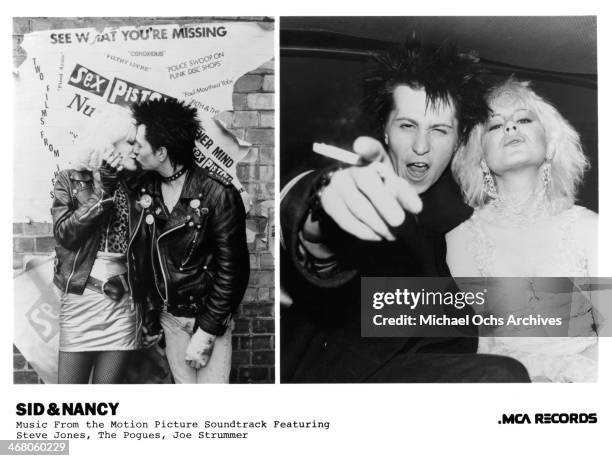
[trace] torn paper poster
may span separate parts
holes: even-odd
[[[54,176],[63,168],[74,166],[74,149],[86,131],[104,129],[104,114],[122,109],[127,110],[130,104],[148,99],[173,98],[182,100],[197,108],[202,124],[202,132],[194,149],[199,163],[228,178],[240,190],[247,206],[250,200],[236,177],[236,165],[248,152],[248,143],[238,139],[214,118],[222,112],[232,110],[232,95],[235,81],[245,74],[273,58],[273,31],[254,22],[219,23],[107,28],[101,31],[91,28],[38,31],[25,35],[22,45],[28,57],[15,72],[15,184],[14,221],[48,222]]]

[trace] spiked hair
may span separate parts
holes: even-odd
[[[458,137],[460,145],[465,143],[472,128],[477,124],[486,121],[488,114],[488,107],[484,98],[487,88],[483,78],[483,70],[474,54],[460,53],[455,46],[447,43],[440,46],[432,44],[425,44],[413,37],[405,42],[375,56],[375,61],[366,76],[363,83],[365,93],[364,108],[367,114],[372,114],[376,127],[381,133],[394,106],[393,92],[398,85],[406,85],[413,89],[421,89],[425,91],[427,104],[435,108],[440,104],[454,106],[458,125]]]
[[[146,132],[145,137],[154,149],[165,147],[168,153],[168,157],[173,165],[179,164],[189,168],[195,166],[195,159],[193,153],[194,145],[200,126],[197,116],[197,109],[175,99],[156,99],[134,104],[131,108],[133,116],[137,124],[146,126]]]

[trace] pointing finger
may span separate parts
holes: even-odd
[[[356,139],[353,144],[353,151],[360,156],[363,163],[370,163],[384,160],[386,157],[386,151],[381,143],[377,140],[373,138],[365,136],[361,136]]]
[[[363,240],[374,241],[379,241],[383,239],[380,236],[353,215],[346,205],[344,199],[333,191],[327,188],[321,196],[321,203],[323,208],[332,219],[345,231]]]
[[[395,190],[386,186],[387,177],[396,175],[390,168],[386,172],[387,168],[383,164],[375,163],[365,167],[351,169],[352,175],[358,188],[369,200],[373,207],[388,224],[393,227],[400,225],[405,220],[405,213],[398,201],[395,195]],[[383,169],[386,173],[382,174]]]
[[[405,210],[413,214],[417,214],[421,212],[423,207],[423,204],[421,199],[414,188],[405,180],[396,176],[394,177],[390,177],[386,184],[394,192],[398,202]]]

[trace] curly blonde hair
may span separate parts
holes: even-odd
[[[86,170],[93,171],[99,168],[105,153],[114,149],[115,145],[120,142],[129,138],[134,138],[136,129],[135,123],[128,110],[118,107],[109,107],[97,114],[93,120],[89,128],[84,134],[79,137],[75,146],[75,153],[72,168],[79,170]]]
[[[517,80],[511,76],[507,81],[491,89],[487,95],[487,103],[491,106],[493,102],[502,97],[510,97],[521,102],[535,114],[544,128],[547,144],[552,147],[551,178],[547,193],[554,206],[564,208],[574,203],[577,190],[582,180],[589,163],[583,151],[579,134],[551,103],[535,93],[530,87],[530,82]],[[465,146],[461,147],[454,157],[451,166],[454,177],[460,186],[466,202],[473,207],[483,206],[490,198],[486,193],[481,162],[484,158],[482,139],[485,131],[484,124],[479,124],[472,131]]]

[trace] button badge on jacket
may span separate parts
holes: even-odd
[[[153,201],[151,196],[147,194],[143,194],[141,197],[139,202],[141,206],[145,209],[147,209],[151,206]]]

